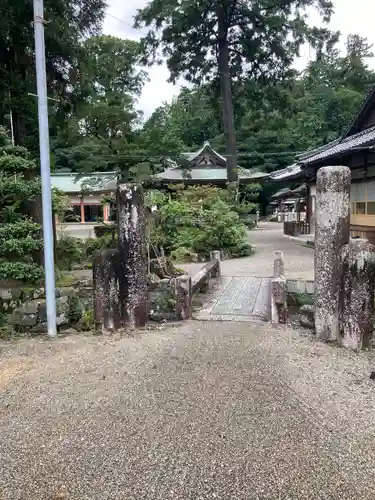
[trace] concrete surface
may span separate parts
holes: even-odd
[[[285,274],[288,279],[314,280],[314,250],[300,245],[284,237],[282,224],[269,222],[259,222],[259,228],[248,232],[249,243],[255,246],[255,252],[252,256],[238,259],[234,259],[223,261],[222,266],[222,274],[225,276],[249,276],[268,277],[272,276],[274,259],[273,252],[280,249],[284,254],[285,268]]]
[[[241,277],[231,277],[223,276],[217,285],[214,293],[208,294],[206,302],[201,309],[195,316],[196,319],[205,320],[232,321],[245,321],[256,322],[269,321],[271,310],[270,278],[264,278],[251,276]]]
[[[83,239],[91,238],[95,238],[94,227],[99,223],[88,223],[84,224],[78,223],[68,223],[57,226],[57,238],[59,239],[64,236],[66,237],[68,236]]]
[[[375,385],[369,379],[375,356],[363,353],[358,355],[320,343],[286,329],[262,328],[243,323],[188,322],[179,327],[144,333],[131,338],[71,337],[53,342],[38,339],[22,340],[14,344],[1,344],[0,395],[0,499],[5,500],[104,500],[277,500],[373,500],[375,488]]]

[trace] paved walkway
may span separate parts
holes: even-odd
[[[257,248],[252,256],[238,259],[227,260],[222,263],[222,274],[225,276],[254,276],[263,277],[272,276],[274,258],[273,253],[276,249],[283,251],[284,255],[286,277],[290,279],[310,280],[314,280],[314,250],[310,248],[299,245],[295,242],[290,240],[283,235],[283,225],[277,223],[263,222],[258,229],[253,230],[248,233],[249,237],[249,242]]]
[[[98,337],[72,337],[51,342],[36,339],[22,340],[12,345],[0,344],[0,499],[6,500],[239,500],[373,500],[375,488],[375,384],[368,379],[375,360],[368,354],[355,355],[308,339],[286,329],[274,330],[242,323],[188,322],[182,325],[118,340]]]

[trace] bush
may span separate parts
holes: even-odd
[[[110,248],[117,248],[117,237],[113,240],[111,234],[107,234],[103,236],[98,238],[90,238],[86,239],[83,243],[83,251],[85,259],[90,260],[92,259],[93,254],[95,251]]]
[[[0,157],[0,279],[6,279],[19,280],[24,282],[35,283],[40,282],[43,276],[43,270],[40,265],[43,242],[41,235],[41,227],[29,215],[33,212],[32,205],[38,199],[41,190],[40,179],[34,175],[36,168],[35,162],[30,159],[27,151],[23,148],[11,146],[5,137],[0,136]]]
[[[222,190],[214,187],[198,186],[185,189],[177,189],[172,197],[164,197],[158,209],[158,220],[150,235],[151,245],[159,247],[163,247],[168,254],[176,256],[184,249],[184,253],[189,252],[198,253],[201,257],[208,258],[212,250],[222,250],[226,255],[236,257],[245,256],[251,254],[251,247],[247,242],[246,228],[244,224],[228,202],[228,194],[226,190]]]
[[[70,270],[74,264],[82,263],[82,261],[84,254],[83,247],[83,243],[80,239],[69,236],[64,236],[56,241],[56,264],[60,270]]]
[[[100,225],[94,226],[94,231],[96,238],[100,238],[104,236],[109,235],[114,239],[117,228],[116,224],[111,225],[107,225],[103,224],[104,225]]]

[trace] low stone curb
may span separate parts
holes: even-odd
[[[299,237],[298,237],[287,235],[284,234],[284,237],[290,240],[295,242],[300,245],[303,246],[311,248],[315,248],[315,241],[313,240],[305,240]]]

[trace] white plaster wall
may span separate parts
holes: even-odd
[[[102,199],[103,195],[98,194],[94,194],[92,195],[84,195],[82,199],[83,199],[84,204],[101,204]],[[69,197],[70,203],[75,204],[80,204],[82,198],[78,195],[69,195]]]

